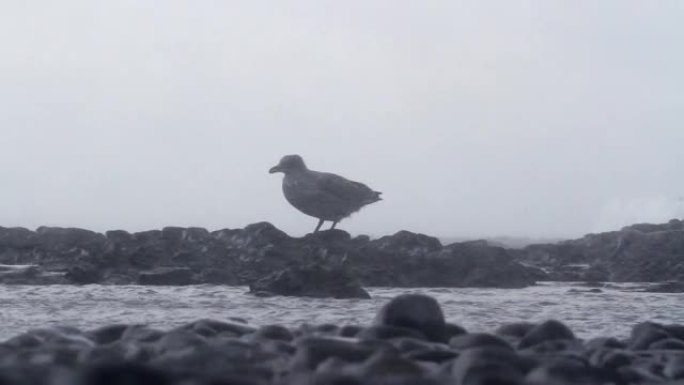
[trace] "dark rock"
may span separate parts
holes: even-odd
[[[417,350],[411,351],[405,354],[404,357],[412,360],[419,361],[423,361],[432,362],[436,363],[441,364],[452,361],[458,357],[459,353],[449,350],[438,350],[427,349],[423,350]]]
[[[668,360],[663,370],[663,373],[667,378],[675,380],[684,379],[684,356],[676,356],[678,357],[673,357]]]
[[[420,378],[428,374],[419,364],[410,360],[400,356],[397,351],[391,350],[380,350],[372,355],[369,359],[362,364],[360,371],[362,378],[391,377],[392,378]]]
[[[318,243],[328,244],[341,243],[346,243],[351,241],[351,235],[347,232],[343,230],[337,229],[330,230],[320,231],[316,233],[310,233],[305,236],[303,240]]]
[[[158,340],[154,344],[155,353],[158,355],[162,355],[168,352],[172,352],[190,348],[197,348],[207,344],[207,339],[198,334],[188,330],[178,329],[166,333]]]
[[[160,268],[153,271],[142,273],[139,276],[138,283],[142,285],[168,285],[172,286],[185,285],[190,285],[194,283],[193,272],[187,268]]]
[[[509,385],[522,385],[524,380],[524,374],[528,369],[525,361],[509,349],[493,348],[489,347],[487,348],[478,348],[466,350],[460,354],[451,367],[451,373],[457,384],[482,385],[490,384]]]
[[[148,327],[144,325],[129,325],[123,333],[120,338],[121,340],[126,341],[140,343],[144,343],[153,342],[157,341],[163,337],[165,333],[159,330]]]
[[[634,354],[628,351],[624,350],[605,348],[600,349],[595,349],[591,354],[589,361],[591,365],[598,368],[608,369],[615,371],[623,367],[629,366],[637,358]]]
[[[536,345],[544,342],[556,340],[574,340],[575,338],[574,333],[566,326],[560,322],[555,320],[549,320],[538,325],[531,330],[521,340],[518,347],[522,349]]]
[[[598,338],[593,338],[585,342],[585,346],[589,349],[624,349],[627,347],[625,343],[620,341],[613,337],[596,337]]]
[[[364,328],[360,326],[356,325],[346,325],[341,328],[340,329],[338,333],[340,337],[356,337]]]
[[[291,239],[288,235],[271,224],[267,222],[260,222],[246,226],[243,233],[245,238],[244,242],[256,242],[258,244],[278,244]]]
[[[85,372],[77,382],[78,385],[165,385],[173,383],[168,375],[156,369],[133,363],[121,363],[119,364],[110,364],[93,367]]]
[[[340,299],[351,298],[370,299],[370,295],[352,278],[343,269],[325,267],[321,265],[309,265],[305,266],[296,266],[274,273],[255,282],[250,285],[250,292],[266,292],[275,295],[325,298],[327,297]]]
[[[424,339],[418,339],[414,337],[399,337],[391,340],[391,344],[403,353],[418,350],[447,350],[448,346],[444,344],[431,342]]]
[[[451,338],[449,345],[456,350],[461,350],[478,347],[495,347],[507,349],[512,349],[509,343],[502,339],[494,335],[483,333],[473,333],[469,334],[464,334]]]
[[[556,362],[552,364],[542,366],[535,369],[527,375],[526,384],[533,385],[564,385],[587,384],[597,384],[614,383],[600,371],[590,367],[575,364],[561,363]]]
[[[648,350],[684,350],[684,341],[674,338],[664,338],[666,339],[661,339],[654,342],[649,345]]]
[[[246,324],[245,322],[233,322],[221,321],[206,319],[202,319],[185,325],[181,327],[182,329],[191,330],[195,332],[202,331],[210,331],[210,334],[214,335],[223,333],[224,335],[229,334],[236,337],[240,337],[247,334],[251,334],[257,332],[256,328]]]
[[[426,339],[426,336],[420,331],[414,328],[400,327],[385,325],[374,325],[363,329],[355,336],[358,338],[364,340],[373,340],[377,339],[381,340],[406,337],[418,339]]]
[[[403,328],[414,329],[425,335],[428,339],[434,341],[445,342],[446,334],[445,326],[446,324],[442,310],[439,304],[434,298],[420,294],[406,294],[395,297],[382,307],[375,319],[376,324]]]
[[[684,325],[680,324],[671,324],[669,325],[664,325],[664,327],[668,334],[672,336],[681,340],[684,340]]]
[[[115,324],[111,325],[108,325],[98,328],[87,333],[90,338],[98,344],[108,344],[116,341],[120,339],[129,327],[129,325],[121,324]]]
[[[444,340],[449,340],[453,337],[467,333],[467,331],[464,327],[452,323],[446,322],[445,325],[444,332],[445,336]]]
[[[6,248],[13,249],[25,249],[34,247],[39,244],[37,233],[27,229],[18,227],[10,228],[0,227],[0,249]],[[21,262],[15,261],[0,260],[1,263],[16,264]]]
[[[104,276],[102,269],[94,265],[90,264],[81,264],[69,268],[66,273],[64,277],[73,283],[82,285],[99,283],[103,280]]]
[[[179,350],[171,350],[150,359],[150,365],[156,368],[163,369],[165,372],[179,376],[205,376],[209,378],[217,378],[248,375],[254,379],[270,381],[274,375],[274,361],[278,360],[279,356],[273,353],[265,351],[260,345],[234,339],[217,339],[205,344]]]
[[[519,322],[515,323],[511,323],[502,325],[496,329],[495,334],[502,336],[509,336],[519,338],[521,339],[537,326],[536,324],[527,322]]]
[[[373,354],[373,349],[350,340],[335,338],[311,337],[306,337],[296,341],[297,353],[292,359],[291,366],[292,370],[314,370],[322,362],[330,358],[335,357],[347,362],[363,362]]]
[[[669,338],[670,336],[666,328],[662,325],[651,322],[645,322],[634,326],[632,330],[629,342],[629,347],[634,350],[642,350],[647,349],[655,342]]]
[[[273,340],[292,341],[294,337],[290,330],[280,325],[267,325],[258,329],[258,330],[254,333],[260,337]]]
[[[443,247],[437,238],[421,234],[412,233],[407,231],[401,231],[391,236],[386,236],[372,242],[373,246],[378,249],[384,251],[406,253],[410,255],[424,255],[439,250]]]
[[[684,293],[684,282],[680,281],[668,281],[660,283],[648,287],[643,291],[654,293]]]
[[[206,229],[171,227],[132,234],[121,230],[109,231],[104,235],[81,229],[55,228],[41,228],[36,232],[24,229],[0,228],[0,263],[38,265],[40,273],[34,276],[24,275],[0,274],[0,282],[14,284],[96,283],[113,284],[137,284],[140,276],[189,268],[192,272],[192,280],[185,271],[169,281],[163,276],[141,278],[156,281],[158,277],[166,284],[203,283],[241,285],[252,283],[270,274],[296,266],[320,265],[329,270],[344,270],[350,278],[368,286],[422,287],[429,286],[464,287],[470,286],[503,287],[523,287],[534,283],[537,276],[532,269],[516,263],[505,249],[475,242],[442,246],[436,238],[404,231],[372,241],[366,236],[353,237],[341,230],[325,231],[300,238],[291,238],[268,222],[250,224],[243,229],[227,229],[209,233]]]
[[[684,277],[684,262],[681,257],[684,251],[684,231],[679,220],[674,220],[666,224],[640,224],[626,227],[619,231],[587,235],[583,238],[552,244],[531,245],[516,253],[518,259],[550,271],[550,278],[556,280],[580,280],[626,282],[644,282],[681,281]],[[663,285],[662,290],[671,290],[679,293],[680,284]]]

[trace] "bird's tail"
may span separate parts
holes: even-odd
[[[371,200],[370,198],[371,203],[375,202],[383,200],[382,199],[381,194],[383,193],[381,192],[373,191],[373,194]]]

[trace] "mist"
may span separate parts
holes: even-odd
[[[611,230],[631,223],[683,217],[684,69],[684,3],[677,1],[508,1],[474,2],[320,1],[256,2],[122,1],[104,3],[70,0],[5,3],[0,8],[0,134],[0,226],[36,227],[41,225],[136,231],[167,226],[199,226],[214,229],[239,227],[266,220],[294,236],[312,231],[317,220],[299,213],[283,199],[280,176],[267,173],[284,154],[301,154],[311,169],[337,173],[383,192],[384,201],[368,206],[338,226],[354,234],[386,235],[403,229],[441,236],[474,237],[494,236],[573,237],[589,232]]]

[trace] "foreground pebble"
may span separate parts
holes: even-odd
[[[380,309],[372,325],[303,325],[294,329],[278,325],[251,326],[237,319],[223,321],[203,319],[171,330],[160,330],[144,325],[110,325],[86,332],[68,326],[31,330],[0,343],[0,385],[230,385],[301,384],[322,385],[389,384],[512,385],[561,385],[684,384],[684,326],[649,323],[636,324],[629,338],[621,340],[609,336],[584,340],[578,339],[566,325],[556,320],[550,320],[537,324],[525,322],[503,325],[490,333],[470,333],[461,327],[447,322],[437,301],[426,295],[408,294],[395,297]]]

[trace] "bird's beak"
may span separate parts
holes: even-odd
[[[271,174],[283,171],[278,167],[280,166],[276,166],[272,167],[269,171],[270,175]]]

